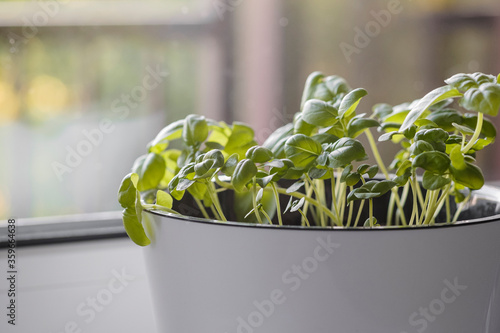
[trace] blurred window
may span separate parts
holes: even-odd
[[[0,163],[0,219],[11,217],[35,217],[117,210],[116,192],[122,177],[128,173],[135,158],[144,152],[147,143],[168,122],[181,118],[190,113],[202,113],[218,118],[225,118],[225,83],[219,74],[225,61],[226,43],[223,25],[230,23],[219,20],[210,0],[146,1],[50,1],[0,1],[0,153],[3,157]]]

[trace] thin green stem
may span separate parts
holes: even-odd
[[[362,200],[359,208],[358,211],[354,225],[354,227],[357,227],[360,219],[361,213],[362,213],[365,202],[365,200]]]
[[[413,198],[413,207],[412,214],[409,225],[413,225],[413,223],[416,219],[417,222],[419,220],[418,213],[418,201],[416,187],[418,184],[416,181],[416,179],[409,179],[408,183],[409,182],[412,188]]]
[[[253,178],[252,195],[252,201],[255,215],[259,223],[259,224],[263,224],[263,222],[260,216],[259,209],[258,210],[257,205],[256,198],[257,194],[256,177]]]
[[[215,188],[212,182],[208,180],[206,180],[206,182],[207,190],[212,200],[212,204],[215,206],[215,210],[217,211],[219,219],[223,221],[227,221],[227,220],[222,210],[217,194],[215,191]]]
[[[309,221],[307,217],[302,211],[300,208],[299,210],[298,210],[300,214],[301,214],[304,219],[307,226],[310,227],[310,225]]]
[[[370,223],[370,227],[373,227],[373,199],[370,198],[369,201],[369,213]]]
[[[304,204],[303,212],[307,217],[307,213],[309,209],[310,203],[311,202],[306,201]],[[312,187],[311,189],[309,185],[308,187],[307,181],[305,184],[306,188],[306,196],[309,197],[312,195]],[[301,225],[305,226],[305,221],[302,217],[301,220]],[[314,210],[312,210],[314,214],[312,215],[316,216]]]
[[[390,227],[392,223],[392,219],[394,211],[395,201],[395,197],[393,192],[391,192],[391,194],[388,208],[387,213],[387,221],[386,225]],[[394,223],[397,224],[397,221]]]
[[[449,223],[451,222],[451,214],[450,201],[450,197],[451,196],[447,195],[446,200],[446,222]]]
[[[429,192],[431,191],[427,191],[425,198],[424,205],[423,204],[421,214],[418,225],[421,225],[424,220],[424,219],[426,216],[427,208],[430,194]]]
[[[422,208],[422,210],[425,203],[425,200],[423,196],[422,191],[417,179],[416,173],[415,172],[414,178],[416,186],[417,194],[420,205]]]
[[[462,153],[466,153],[473,147],[481,132],[483,123],[483,113],[481,113],[479,112],[475,131],[471,139],[468,144],[464,147],[461,149]]]
[[[347,185],[344,181],[344,183],[342,183],[340,193],[340,213],[339,222],[342,226],[343,225],[344,219],[345,207],[346,207],[345,203],[346,197],[346,193]]]
[[[469,194],[463,202],[461,202],[457,210],[454,215],[453,219],[451,223],[455,223],[458,219],[463,209],[468,202],[471,196],[471,193],[469,193]]]
[[[351,202],[349,205],[348,217],[346,227],[349,227],[352,221],[353,211],[354,206],[354,202]],[[349,187],[350,191],[353,191],[353,186],[351,186]]]
[[[366,129],[364,132],[368,140],[375,159],[378,165],[381,172],[385,175],[386,179],[390,180],[389,174],[382,159],[380,154],[376,145],[376,143],[370,130],[371,129]]]
[[[202,204],[201,200],[200,200],[197,198],[193,196],[194,199],[198,206],[204,217],[208,219],[210,218],[208,214],[205,209],[204,205]]]
[[[142,204],[143,209],[156,210],[167,212],[179,215],[181,215],[181,214],[174,210],[166,207],[154,204]]]
[[[278,193],[285,194],[300,199],[304,198],[307,201],[322,211],[328,216],[333,219],[335,219],[335,217],[328,207],[322,205],[321,203],[314,199],[305,195],[305,194],[298,192],[287,193],[285,189],[278,187],[277,188]]]
[[[381,172],[383,173],[387,180],[391,180],[388,172],[383,161],[376,145],[376,143],[371,133],[370,129],[366,129],[364,132],[367,137],[371,149],[378,166]],[[396,206],[397,204],[398,209],[403,225],[407,225],[406,218],[404,212],[403,207],[400,201],[399,194],[396,188],[391,189],[391,191],[395,196]]]
[[[431,193],[428,204],[429,206],[426,213],[426,217],[423,223],[425,225],[429,225],[433,219],[434,218],[434,214],[437,208],[437,198],[439,195],[439,190],[432,190]]]
[[[271,187],[272,187],[275,198],[276,204],[276,208],[277,212],[278,220],[279,225],[283,225],[282,218],[281,208],[280,203],[279,194],[276,189],[276,186],[274,182],[271,182]]]
[[[211,210],[213,215],[215,216],[213,217],[217,220],[221,220],[221,218],[216,209],[213,203],[210,207]]]
[[[338,221],[339,211],[336,197],[335,188],[336,184],[335,179],[335,175],[333,169],[330,169],[331,179],[331,185],[332,205],[332,210],[334,210],[337,217],[337,219],[336,220],[332,220],[332,223],[334,223],[338,224]]]
[[[309,176],[310,175],[305,174],[305,176],[308,181],[312,187],[315,194],[316,200],[321,203],[319,193],[313,181]],[[320,217],[321,226],[325,227],[326,225],[326,223],[323,211],[321,209],[319,213]]]
[[[260,207],[260,210],[261,212],[269,222],[270,225],[272,225],[272,223],[271,219],[268,214],[267,214],[263,208],[264,207]]]
[[[451,184],[448,184],[444,190],[442,191],[441,195],[438,200],[437,203],[433,218],[433,220],[434,220],[442,209],[443,206],[445,202],[446,198],[449,198],[449,193],[451,186]]]

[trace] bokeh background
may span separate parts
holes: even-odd
[[[360,106],[369,113],[373,104],[381,102],[396,104],[419,98],[455,73],[481,71],[493,74],[500,72],[500,3],[496,0],[362,0],[342,1],[320,0],[228,0],[54,1],[0,1],[0,219],[50,216],[119,210],[115,193],[122,178],[129,170],[135,158],[144,152],[147,144],[163,126],[190,113],[202,114],[219,120],[248,122],[255,127],[257,139],[262,142],[271,131],[290,120],[298,108],[305,79],[309,73],[316,70],[345,77],[353,87],[364,87],[369,93]],[[480,162],[489,181],[500,179],[500,146],[488,148]],[[395,148],[389,145],[383,148],[387,164]]]

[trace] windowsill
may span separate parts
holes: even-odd
[[[107,238],[126,237],[121,218],[121,211],[96,213],[62,216],[34,218],[24,218],[16,219],[16,241],[18,246],[57,243],[84,240],[93,240]],[[0,248],[7,247],[7,224],[0,225]]]

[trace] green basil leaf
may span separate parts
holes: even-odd
[[[183,197],[185,193],[185,191],[180,191],[175,189],[170,192],[170,193],[172,197],[178,201],[180,201]]]
[[[315,92],[318,86],[318,85],[323,84],[323,80],[324,76],[322,73],[317,71],[310,74],[306,80],[302,97],[301,104],[301,109],[302,109],[307,101],[313,98],[314,98]]]
[[[205,142],[205,145],[208,149],[213,150],[223,150],[224,148],[225,147],[221,144],[217,142],[210,141],[206,141],[208,142]]]
[[[257,193],[256,198],[256,202],[259,203],[260,203],[260,200],[261,202],[263,196],[264,190],[262,187]]]
[[[366,172],[366,174],[367,174],[369,178],[374,178],[379,171],[379,167],[376,165],[374,165],[370,167]]]
[[[367,91],[361,88],[350,91],[344,98],[343,98],[339,108],[338,113],[341,119],[349,117],[352,113],[354,113],[360,101],[363,97],[367,95]]]
[[[308,171],[308,174],[311,179],[319,179],[323,177],[327,173],[327,169],[321,169],[314,167]]]
[[[234,171],[231,182],[234,188],[238,192],[242,192],[246,186],[253,178],[257,173],[257,168],[254,163],[254,162],[248,159],[244,159],[238,163]]]
[[[238,163],[238,158],[239,160],[238,154],[234,153],[228,158],[223,167],[222,170],[223,173],[228,176],[232,176],[235,169]]]
[[[361,175],[359,173],[355,172],[354,173],[350,173],[345,179],[346,185],[349,186],[353,186],[357,184],[361,179]]]
[[[164,191],[160,190],[158,190],[156,194],[156,204],[167,208],[171,209],[173,204],[173,199],[171,196],[171,195]]]
[[[436,123],[431,120],[427,119],[420,118],[413,124],[417,127],[421,129],[423,127],[425,127],[427,129],[435,128],[439,127]]]
[[[308,123],[302,118],[303,113],[298,113],[294,120],[294,129],[293,133],[296,134],[303,134],[309,137],[316,128],[316,126]]]
[[[380,181],[377,181],[371,189],[372,192],[378,193],[378,196],[380,196],[386,193],[392,189],[393,187],[397,186],[397,183],[393,181],[389,180],[384,180]]]
[[[348,129],[347,133],[349,137],[354,138],[361,134],[365,129],[373,127],[376,127],[380,125],[379,122],[374,119],[364,118],[355,118],[350,121],[348,125]]]
[[[447,132],[440,128],[434,128],[430,129],[426,129],[420,130],[415,134],[414,141],[420,140],[425,141],[431,144],[434,149],[438,151],[445,152],[446,150],[446,142],[449,136],[448,132]]]
[[[391,140],[394,136],[398,136],[397,135],[401,136],[404,134],[397,132],[399,131],[394,131],[386,133],[385,133],[379,136],[378,141],[382,142],[385,141]]]
[[[341,172],[340,182],[345,182],[347,178],[352,171],[353,170],[353,166],[351,164],[349,165],[343,169],[342,174]]]
[[[360,174],[360,175],[365,174],[370,167],[370,165],[368,164],[363,164],[359,165],[356,171],[356,172]]]
[[[398,184],[398,186],[404,186],[408,181],[411,175],[411,168],[406,168],[408,169],[405,169],[404,173],[398,176],[393,178],[392,180]]]
[[[440,175],[438,175],[428,171],[425,171],[423,175],[422,182],[423,187],[428,190],[435,190],[442,189],[443,187],[451,182],[451,180]]]
[[[314,140],[320,143],[321,144],[329,143],[333,143],[337,141],[339,139],[337,136],[327,133],[320,133],[312,136],[310,137]]]
[[[404,131],[413,124],[416,120],[420,118],[427,109],[431,106],[439,102],[449,98],[458,97],[463,95],[456,89],[448,86],[444,86],[436,89],[432,91],[422,98],[411,110],[406,117],[401,127],[400,131]]]
[[[224,164],[224,156],[220,150],[216,149],[212,150],[211,150],[204,155],[204,160],[209,160],[214,161],[214,163],[213,167],[215,168],[219,168],[223,166]]]
[[[370,199],[381,196],[389,191],[398,184],[396,182],[389,180],[385,180],[381,181],[369,181],[364,184],[360,187],[355,189],[349,193],[348,198],[348,202],[357,199]]]
[[[378,130],[382,132],[391,132],[396,131],[394,132],[399,132],[399,127],[400,129],[401,124],[395,123],[387,123],[385,122],[381,124],[380,125],[378,129]]]
[[[128,207],[123,210],[122,215],[123,222],[125,230],[127,234],[133,242],[140,246],[148,246],[151,242],[149,238],[148,238],[146,234],[143,226],[139,219],[137,212],[135,207]]]
[[[264,165],[272,168],[276,168],[280,169],[284,167],[285,167],[285,163],[281,160],[279,159],[277,160],[273,160],[266,163]]]
[[[206,140],[208,136],[209,132],[209,128],[205,117],[198,115],[191,114],[186,117],[185,120],[182,132],[182,137],[184,142],[189,146],[193,146],[202,142]]]
[[[494,124],[489,120],[485,118],[484,117],[481,132],[481,136],[485,137],[486,138],[495,139],[496,137],[496,129]],[[475,129],[477,125],[477,121],[478,117],[477,114],[466,114],[463,120],[463,125],[465,125],[471,128]]]
[[[288,159],[279,159],[281,160],[276,160],[272,162],[281,162],[283,165],[279,167],[275,166],[271,166],[270,170],[269,171],[270,174],[275,174],[275,176],[272,181],[279,181],[280,179],[285,177],[290,169],[294,167],[293,163]]]
[[[249,149],[246,153],[246,158],[251,160],[255,163],[264,163],[269,161],[273,159],[274,157],[272,151],[264,147],[260,146],[254,146]]]
[[[454,130],[452,123],[461,124],[463,120],[463,116],[457,111],[452,109],[444,109],[436,112],[432,112],[425,118],[432,121],[444,130],[449,132]]]
[[[157,135],[154,140],[153,140],[147,145],[152,148],[150,150],[154,147],[166,143],[168,146],[168,142],[177,139],[181,137],[182,133],[182,128],[183,130],[185,120],[183,119],[174,122],[170,124],[161,130]],[[167,147],[165,145],[164,149]],[[159,151],[154,151],[157,152]]]
[[[294,212],[297,211],[302,208],[305,202],[305,198],[303,197],[299,200],[295,201],[292,203],[292,207],[290,208],[290,212]]]
[[[124,177],[121,183],[118,193],[118,200],[120,204],[123,208],[131,207],[135,205],[137,196],[137,187],[139,176],[135,173],[130,173]]]
[[[367,218],[365,221],[363,226],[366,227],[380,226],[380,224],[378,224],[378,220],[374,217],[371,218],[373,219]]]
[[[275,153],[275,147],[279,144],[277,143],[281,142],[284,138],[286,143],[286,139],[288,139],[293,133],[294,126],[291,122],[275,130],[265,141],[262,146],[271,150]]]
[[[463,153],[461,151],[461,147],[462,146],[458,145],[451,150],[450,155],[451,162],[452,166],[456,169],[462,170],[466,168],[467,166],[465,162],[465,158]]]
[[[411,168],[412,164],[413,163],[409,160],[404,160],[398,168],[396,172],[396,176],[400,176],[404,175],[409,168]]]
[[[176,187],[176,190],[179,192],[185,191],[187,189],[197,181],[185,178],[181,178],[183,179],[180,179]]]
[[[261,188],[265,188],[273,179],[274,177],[275,179],[276,174],[271,174],[269,175],[264,177],[258,178],[256,179],[257,183]]]
[[[322,150],[321,144],[317,142],[311,138],[306,136],[302,134],[296,134],[288,139],[285,146],[285,153],[287,158],[291,160],[296,168],[303,169],[307,167],[311,163],[318,157]]]
[[[195,183],[191,184],[187,190],[193,197],[199,200],[203,200],[205,201],[207,197],[209,198],[211,197],[208,193],[206,184],[205,184],[201,182],[193,182]],[[206,206],[208,207],[211,205],[211,199],[210,200],[210,204]],[[184,193],[184,191],[181,192]]]
[[[473,190],[477,190],[481,188],[484,184],[484,177],[480,169],[476,166],[467,162],[466,163],[466,167],[462,169],[457,169],[451,165],[450,170],[455,182],[467,187]]]
[[[495,77],[491,75],[487,75],[482,73],[476,72],[478,73],[469,74],[461,73],[453,75],[454,76],[444,81],[448,84],[456,88],[461,92],[465,92],[471,89],[477,88],[484,84],[491,83],[495,83]]]
[[[373,106],[372,110],[375,115],[378,119],[384,119],[390,115],[393,111],[393,109],[391,105],[383,103],[381,103]]]
[[[339,76],[334,75],[326,77],[323,81],[328,89],[333,95],[334,96],[336,96],[348,93],[351,89],[348,84],[346,80]]]
[[[460,105],[469,110],[478,112],[492,116],[496,116],[498,114],[500,107],[500,86],[496,83],[491,83],[487,84],[482,84],[477,88],[473,88],[466,91],[463,98],[460,101]]]
[[[472,150],[476,152],[477,151],[479,151],[483,149],[487,146],[491,144],[494,140],[492,139],[478,139],[474,145],[473,144]]]
[[[394,109],[392,114],[388,115],[384,120],[384,122],[388,123],[392,123],[399,124],[399,128],[401,126],[408,115],[410,111],[409,109]]]
[[[416,140],[411,146],[409,150],[411,156],[415,156],[427,151],[433,151],[434,149],[434,147],[429,143],[423,140]]]
[[[224,150],[228,155],[237,154],[242,157],[245,156],[247,150],[251,147],[257,144],[254,138],[254,130],[249,126],[239,122],[235,122],[232,126],[232,130],[227,143]]]
[[[150,244],[150,240],[147,236],[141,223],[142,215],[142,208],[140,194],[137,189],[137,185],[139,181],[139,176],[133,172],[125,176],[121,183],[118,194],[118,200],[120,204],[124,209],[122,212],[123,223],[128,236],[137,244],[141,246],[145,246]]]
[[[305,183],[301,181],[299,181],[295,183],[288,188],[287,187],[286,193],[291,193],[296,192],[302,187],[303,187]]]
[[[465,125],[460,125],[456,123],[452,123],[453,128],[457,130],[461,133],[465,135],[471,135],[474,133],[474,129],[471,128]]]
[[[208,178],[212,177],[216,170],[215,165],[214,167],[215,160],[204,160],[199,163],[196,163],[195,168],[194,166],[195,174],[195,178],[197,179],[204,178]]]
[[[318,126],[325,127],[331,126],[338,122],[338,111],[334,107],[327,103],[321,100],[311,99],[306,102],[303,108],[302,115],[302,119],[308,123],[312,125]]]
[[[430,171],[437,174],[443,174],[447,171],[449,167],[451,162],[449,157],[444,153],[437,151],[430,152],[425,152],[420,154],[416,156],[411,165],[415,168],[419,167],[425,170]]]
[[[406,138],[409,140],[413,139],[416,133],[417,129],[418,128],[414,125],[411,125],[411,126],[404,130],[405,131],[400,131],[405,137]]]
[[[350,138],[342,138],[335,142],[332,146],[332,151],[329,155],[329,167],[332,168],[344,167],[354,161],[359,161],[367,158],[363,145],[358,141],[354,139]]]
[[[137,187],[140,192],[156,188],[163,178],[165,174],[166,170],[166,163],[162,155],[155,153],[148,153],[144,158],[139,160],[139,162],[134,164],[133,172],[138,174],[139,178]]]

